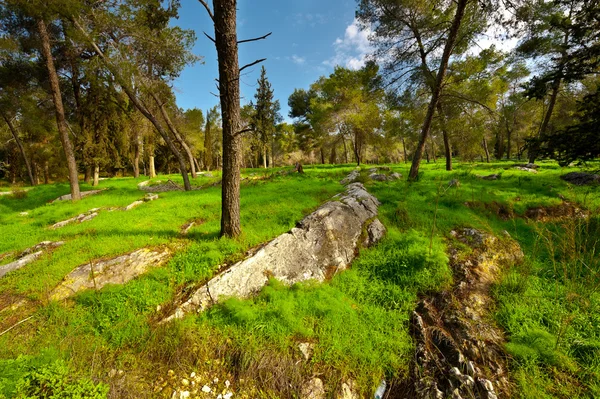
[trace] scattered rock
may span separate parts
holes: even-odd
[[[369,176],[370,179],[377,181],[386,181],[388,180],[386,175],[383,174],[371,173]]]
[[[322,281],[347,268],[356,256],[356,249],[367,222],[373,225],[371,233],[375,239],[379,239],[381,227],[373,223],[378,212],[379,201],[366,191],[365,187],[358,182],[347,185],[345,194],[337,201],[327,202],[302,220],[296,227],[262,247],[251,257],[237,263],[215,277],[191,295],[191,297],[177,308],[174,314],[165,319],[180,318],[186,313],[193,310],[201,311],[227,297],[234,296],[244,298],[259,292],[272,276],[288,285],[311,279]],[[375,243],[369,240],[365,244],[370,245]]]
[[[196,224],[194,223],[196,222],[192,221],[185,224],[181,227],[181,234],[183,235],[187,235],[187,234],[191,228]]]
[[[78,215],[72,218],[56,223],[49,228],[55,230],[56,229],[61,228],[69,224],[74,223],[80,223],[88,221],[93,219],[98,216],[98,212],[101,208],[95,208],[83,213]]]
[[[536,174],[539,172],[536,169],[532,168],[525,167],[521,166],[515,166],[514,169],[515,169],[528,172],[531,173]]]
[[[477,176],[480,178],[484,180],[498,180],[502,177],[501,176],[500,174],[489,174],[491,175],[483,176]]]
[[[323,382],[320,378],[313,378],[304,385],[302,389],[300,397],[303,399],[325,399],[326,395]]]
[[[103,189],[86,191],[84,191],[80,193],[81,197],[82,198],[100,193],[108,189],[106,188]],[[67,200],[71,200],[72,199],[71,194],[67,194],[59,197],[51,202],[53,203],[55,202]]]
[[[67,298],[83,290],[90,289],[99,289],[108,284],[123,284],[144,273],[150,268],[159,266],[166,262],[170,256],[170,251],[166,248],[151,249],[143,248],[131,253],[107,260],[94,261],[82,265],[73,270],[51,294],[51,299],[55,300],[59,300]]]
[[[458,247],[450,247],[450,262],[454,272],[455,284],[451,289],[421,300],[411,317],[411,332],[416,342],[416,351],[409,378],[394,385],[391,397],[395,397],[404,392],[413,392],[412,398],[495,398],[500,392],[502,397],[510,397],[511,387],[507,378],[507,357],[504,351],[504,333],[495,324],[489,314],[494,304],[489,292],[499,277],[502,269],[521,262],[524,256],[518,244],[506,233],[504,238],[500,239],[489,234],[475,229],[460,229],[452,232],[452,237],[472,248],[460,253]]]
[[[138,184],[138,189],[147,192],[154,193],[158,192],[181,191],[185,189],[176,183],[169,179],[166,183],[153,185],[149,185],[147,184],[142,186]]]
[[[204,177],[211,178],[215,176],[211,173],[211,172],[207,172],[202,174]]]
[[[583,172],[571,172],[564,175],[560,176],[561,179],[565,181],[579,186],[591,184],[600,184],[600,174],[595,174]]]
[[[519,164],[515,164],[514,167],[518,167],[530,169],[538,169],[539,167],[539,165],[533,163],[529,163],[523,164],[525,163],[521,163]]]
[[[460,187],[460,181],[456,179],[449,180],[448,187]]]
[[[336,396],[337,399],[360,399],[360,396],[356,388],[356,383],[352,380],[350,379],[342,383],[342,386],[341,393]]]
[[[155,194],[149,193],[147,194],[146,194],[143,200],[143,201],[147,202],[157,200],[159,198],[158,194]]]
[[[394,172],[387,178],[390,180],[398,180],[402,178],[402,174],[395,172]]]
[[[30,213],[26,211],[24,212],[20,212],[19,215],[22,216],[28,216],[29,214]]]
[[[45,251],[53,249],[59,247],[65,243],[62,241],[56,242],[48,241],[44,241],[23,251],[17,258],[14,262],[1,266],[0,267],[0,278],[4,277],[8,273],[12,271],[17,270],[38,259]]]
[[[313,351],[314,349],[314,345],[308,342],[303,342],[298,344],[298,347],[301,352],[306,360],[309,361],[312,356]]]
[[[359,177],[360,175],[360,170],[354,170],[346,177],[340,181],[340,184],[345,185],[355,182]]]
[[[371,243],[375,243],[380,241],[386,233],[386,229],[384,225],[378,220],[380,219],[375,219],[368,225],[367,230],[367,237],[365,237],[365,241],[363,243],[364,246],[368,246]]]
[[[135,201],[124,208],[125,211],[128,211],[144,203],[144,201],[142,200],[139,200]]]

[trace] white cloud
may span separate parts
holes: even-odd
[[[307,60],[303,57],[299,56],[295,54],[291,57],[292,62],[293,62],[296,64],[301,65],[305,63],[306,61]]]
[[[368,56],[373,50],[369,42],[370,29],[361,29],[359,22],[355,19],[346,29],[343,38],[339,37],[333,42],[334,55],[322,63],[332,67],[338,65],[344,66],[350,69],[359,69],[363,67]]]

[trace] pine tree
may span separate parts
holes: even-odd
[[[261,75],[257,82],[258,86],[255,96],[254,114],[252,118],[251,125],[261,146],[263,162],[263,167],[267,169],[267,153],[269,145],[273,140],[276,129],[276,125],[281,118],[279,114],[279,110],[280,106],[277,100],[274,101],[274,92],[266,76],[266,70],[263,65],[261,71]]]

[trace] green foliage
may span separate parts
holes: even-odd
[[[39,357],[21,356],[14,360],[0,360],[0,397],[7,397],[39,399],[99,399],[106,398],[108,393],[108,386],[101,383],[96,383],[86,378],[78,378],[63,360],[53,360],[57,353],[51,351],[45,351]]]

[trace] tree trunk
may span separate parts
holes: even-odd
[[[423,153],[426,140],[427,140],[438,101],[441,93],[442,85],[447,69],[449,59],[455,45],[459,29],[461,25],[465,10],[468,0],[458,0],[457,7],[453,22],[445,45],[440,65],[436,78],[436,82],[432,91],[432,95],[422,129],[417,147],[414,153],[413,159],[409,175],[409,180],[416,180],[418,176],[419,168]]]
[[[40,18],[37,22],[37,26],[42,44],[42,52],[46,62],[46,67],[48,72],[51,91],[56,114],[57,125],[64,152],[66,157],[69,174],[70,189],[72,200],[76,201],[81,199],[78,178],[78,173],[72,144],[68,135],[68,127],[66,122],[61,92],[60,91],[59,81],[51,51],[50,41],[45,22]]]
[[[430,161],[429,151],[426,148],[425,150],[426,162],[429,163]]]
[[[552,91],[547,110],[544,116],[544,118],[537,137],[533,142],[528,151],[529,163],[534,163],[539,154],[541,146],[541,141],[543,141],[546,135],[548,126],[555,106],[562,79],[560,76],[553,81],[552,87]]]
[[[74,20],[76,26],[87,38],[95,51],[105,64],[108,69],[136,108],[152,123],[163,139],[178,162],[180,171],[182,176],[185,190],[190,192],[191,186],[188,176],[184,158],[173,142],[168,133],[149,109],[138,97],[131,88],[129,83],[122,77],[118,70],[105,55],[94,41],[90,38],[82,27]]]
[[[436,156],[436,151],[435,144],[433,138],[430,139],[431,145],[431,147],[432,155],[434,163],[438,162],[437,161]]]
[[[49,184],[50,179],[49,168],[49,163],[50,162],[46,161],[44,163],[44,182],[45,184]]]
[[[263,168],[267,169],[267,147],[265,143],[263,143],[262,146],[262,154]]]
[[[205,147],[204,156],[204,163],[207,171],[210,171],[213,162],[212,157],[212,144],[211,125],[210,114],[208,110],[207,112],[205,132],[204,149]]]
[[[149,177],[152,178],[156,177],[155,160],[155,158],[153,154],[151,155],[149,155]]]
[[[218,56],[219,72],[219,85],[221,109],[222,113],[223,145],[222,197],[221,236],[236,237],[241,234],[240,217],[240,178],[241,152],[241,137],[239,133],[240,117],[240,92],[239,83],[240,69],[238,61],[238,49],[236,25],[237,0],[213,0],[215,33],[214,37]]]
[[[507,129],[507,143],[506,154],[506,158],[507,160],[510,159],[511,153],[511,147],[512,143],[511,142],[512,137],[512,133],[510,129]]]
[[[94,187],[99,185],[99,166],[97,163],[94,165],[94,169],[93,184],[92,184]]]
[[[483,145],[484,150],[486,158],[486,162],[489,163],[490,163],[490,155],[488,146],[487,141],[485,137],[483,137],[482,145]]]
[[[84,174],[84,182],[88,184],[89,184],[91,180],[92,168],[90,165],[86,165],[85,167]]]
[[[9,117],[3,113],[3,118],[7,124],[16,143],[22,156],[26,166],[31,185],[35,187],[36,183],[33,174],[32,168],[22,143],[18,135],[18,133],[15,127],[12,123]]]
[[[323,146],[320,147],[320,152],[321,164],[324,165],[325,163],[325,155]]]
[[[135,127],[136,131],[134,139],[135,140],[134,145],[134,155],[133,166],[134,178],[138,178],[140,174],[140,169],[139,165],[140,157],[140,146],[141,148],[139,129],[138,131],[137,126],[133,126]]]
[[[196,170],[194,162],[194,158],[190,148],[187,144],[183,138],[179,133],[176,127],[172,122],[163,104],[155,93],[151,93],[152,97],[154,98],[165,121],[169,129],[173,134],[175,138],[186,153],[189,159],[190,167],[192,178],[196,178],[197,176]]]
[[[349,162],[348,156],[348,152],[347,148],[346,141],[345,137],[342,138],[343,142],[344,150],[345,159],[345,163],[348,164]]]
[[[403,136],[402,140],[403,150],[404,159],[404,163],[407,163],[408,159],[406,147],[405,140]]]

